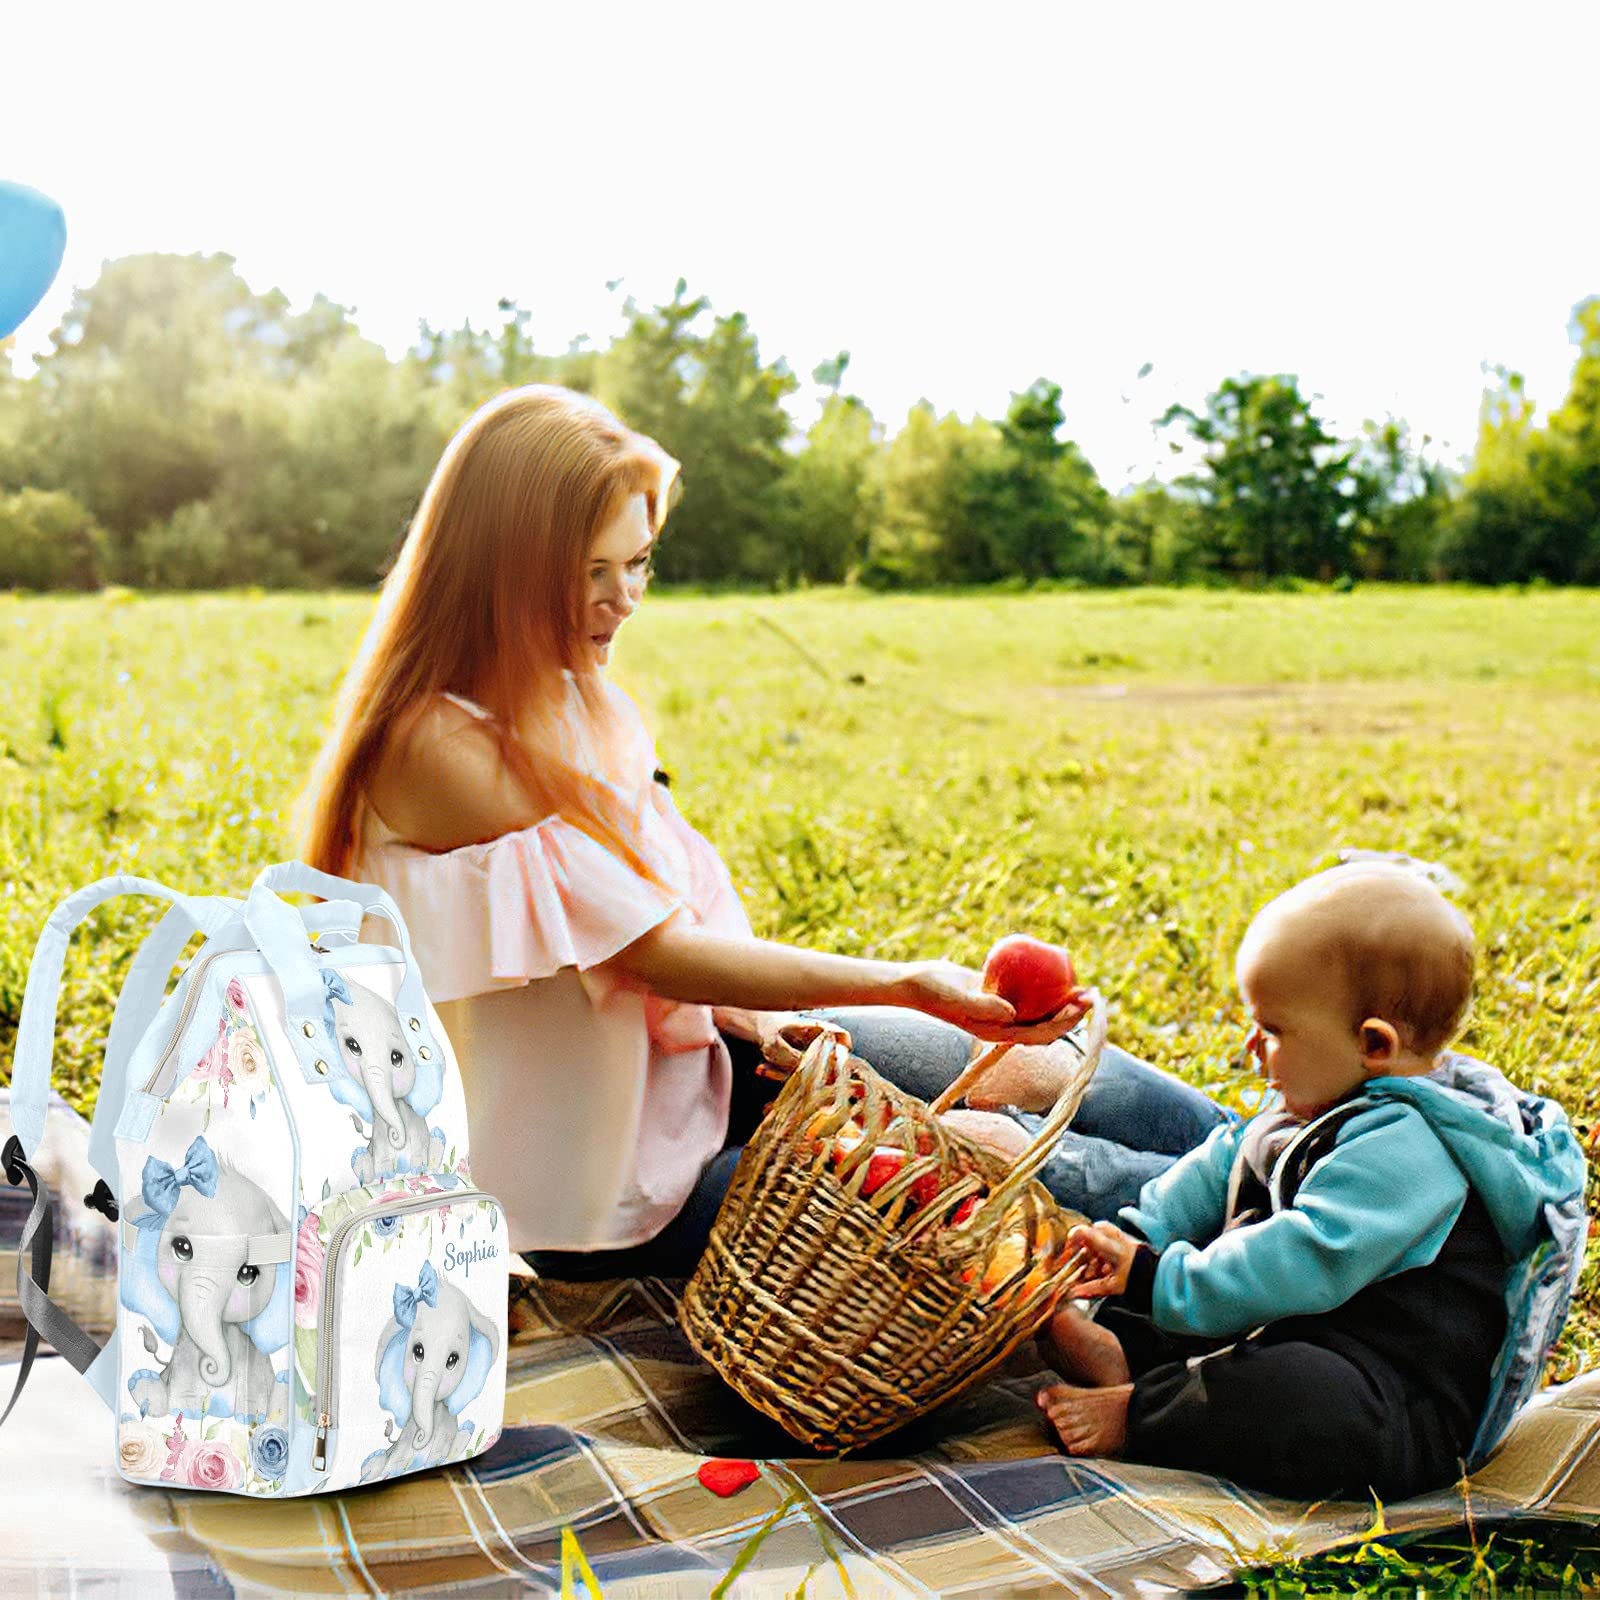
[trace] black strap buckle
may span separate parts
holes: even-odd
[[[97,1180],[94,1190],[84,1197],[84,1204],[89,1208],[100,1212],[110,1220],[116,1222],[119,1218],[119,1205],[106,1180],[102,1178]]]
[[[0,1151],[0,1164],[10,1185],[19,1187],[29,1183],[30,1172],[19,1136],[13,1133]],[[94,1190],[84,1197],[84,1205],[100,1212],[113,1222],[119,1220],[119,1206],[114,1194],[104,1178],[97,1180]]]

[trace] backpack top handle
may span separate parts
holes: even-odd
[[[321,969],[312,958],[302,913],[279,898],[279,891],[310,893],[386,920],[393,926],[405,967],[394,1004],[405,1025],[405,1040],[415,1063],[424,1075],[441,1070],[442,1056],[431,1030],[426,995],[403,917],[391,896],[382,888],[336,877],[296,861],[267,867],[258,876],[242,909],[244,921],[283,989],[288,1036],[306,1082],[315,1083],[326,1077],[330,1062],[338,1059],[338,1041],[328,1036],[326,992]]]

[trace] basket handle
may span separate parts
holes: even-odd
[[[1089,990],[1085,996],[1091,1003],[1089,1037],[1081,1069],[1067,1084],[1037,1134],[988,1201],[1002,1211],[1042,1167],[1058,1137],[1070,1121],[1081,1098],[1081,1087],[1092,1076],[1108,1036],[1107,1005],[1098,990]],[[1001,1043],[983,1052],[931,1103],[930,1110],[936,1115],[948,1109],[1003,1058],[1012,1045]]]

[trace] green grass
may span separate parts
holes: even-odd
[[[978,960],[999,933],[1022,929],[1070,943],[1082,972],[1111,996],[1116,1040],[1226,1097],[1249,1081],[1240,1064],[1244,1017],[1232,984],[1231,955],[1253,908],[1348,845],[1403,849],[1444,862],[1461,877],[1480,943],[1479,989],[1463,1045],[1566,1104],[1586,1137],[1600,1116],[1600,593],[1361,589],[1349,595],[1155,591],[883,597],[832,590],[782,597],[654,595],[620,641],[614,674],[643,704],[682,810],[724,853],[759,933],[850,953]],[[359,596],[135,596],[0,601],[0,1059],[8,1060],[33,942],[51,906],[69,890],[109,871],[139,871],[195,890],[238,891],[262,863],[288,854],[284,808],[303,778],[372,601]],[[70,960],[57,1084],[80,1107],[92,1102],[96,1051],[146,909],[110,906]],[[1600,1270],[1592,1259],[1554,1375],[1600,1360]]]
[[[1407,1539],[1375,1537],[1312,1558],[1242,1570],[1234,1584],[1205,1593],[1251,1600],[1287,1600],[1332,1593],[1383,1596],[1447,1596],[1467,1600],[1500,1595],[1591,1595],[1600,1590],[1600,1551],[1591,1528],[1576,1522],[1531,1521],[1484,1529],[1466,1527]]]

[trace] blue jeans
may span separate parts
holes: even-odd
[[[1041,1170],[1039,1179],[1060,1204],[1096,1220],[1114,1220],[1120,1208],[1135,1203],[1145,1182],[1165,1171],[1177,1158],[1200,1144],[1214,1128],[1236,1117],[1189,1084],[1107,1044],[1072,1123]],[[890,1007],[869,1007],[814,1013],[839,1023],[851,1033],[854,1051],[901,1088],[931,1102],[969,1062],[973,1041],[965,1031],[915,1011]],[[1043,1125],[1043,1116],[1016,1111],[1010,1113],[1032,1134]]]
[[[1108,1045],[1070,1128],[1061,1137],[1038,1176],[1059,1204],[1095,1219],[1114,1219],[1120,1207],[1134,1203],[1144,1183],[1162,1172],[1234,1115],[1188,1084]],[[753,1076],[759,1053],[746,1041],[728,1038],[736,1077],[728,1146],[709,1161],[684,1206],[660,1234],[641,1245],[621,1250],[582,1253],[526,1252],[526,1258],[544,1277],[585,1279],[646,1276],[687,1276],[702,1252],[744,1146],[764,1105],[780,1086]],[[965,1068],[974,1042],[964,1030],[912,1010],[892,1007],[862,1007],[809,1013],[848,1029],[855,1052],[899,1088],[930,1102]],[[1041,1115],[1011,1113],[1031,1133],[1043,1125]]]

